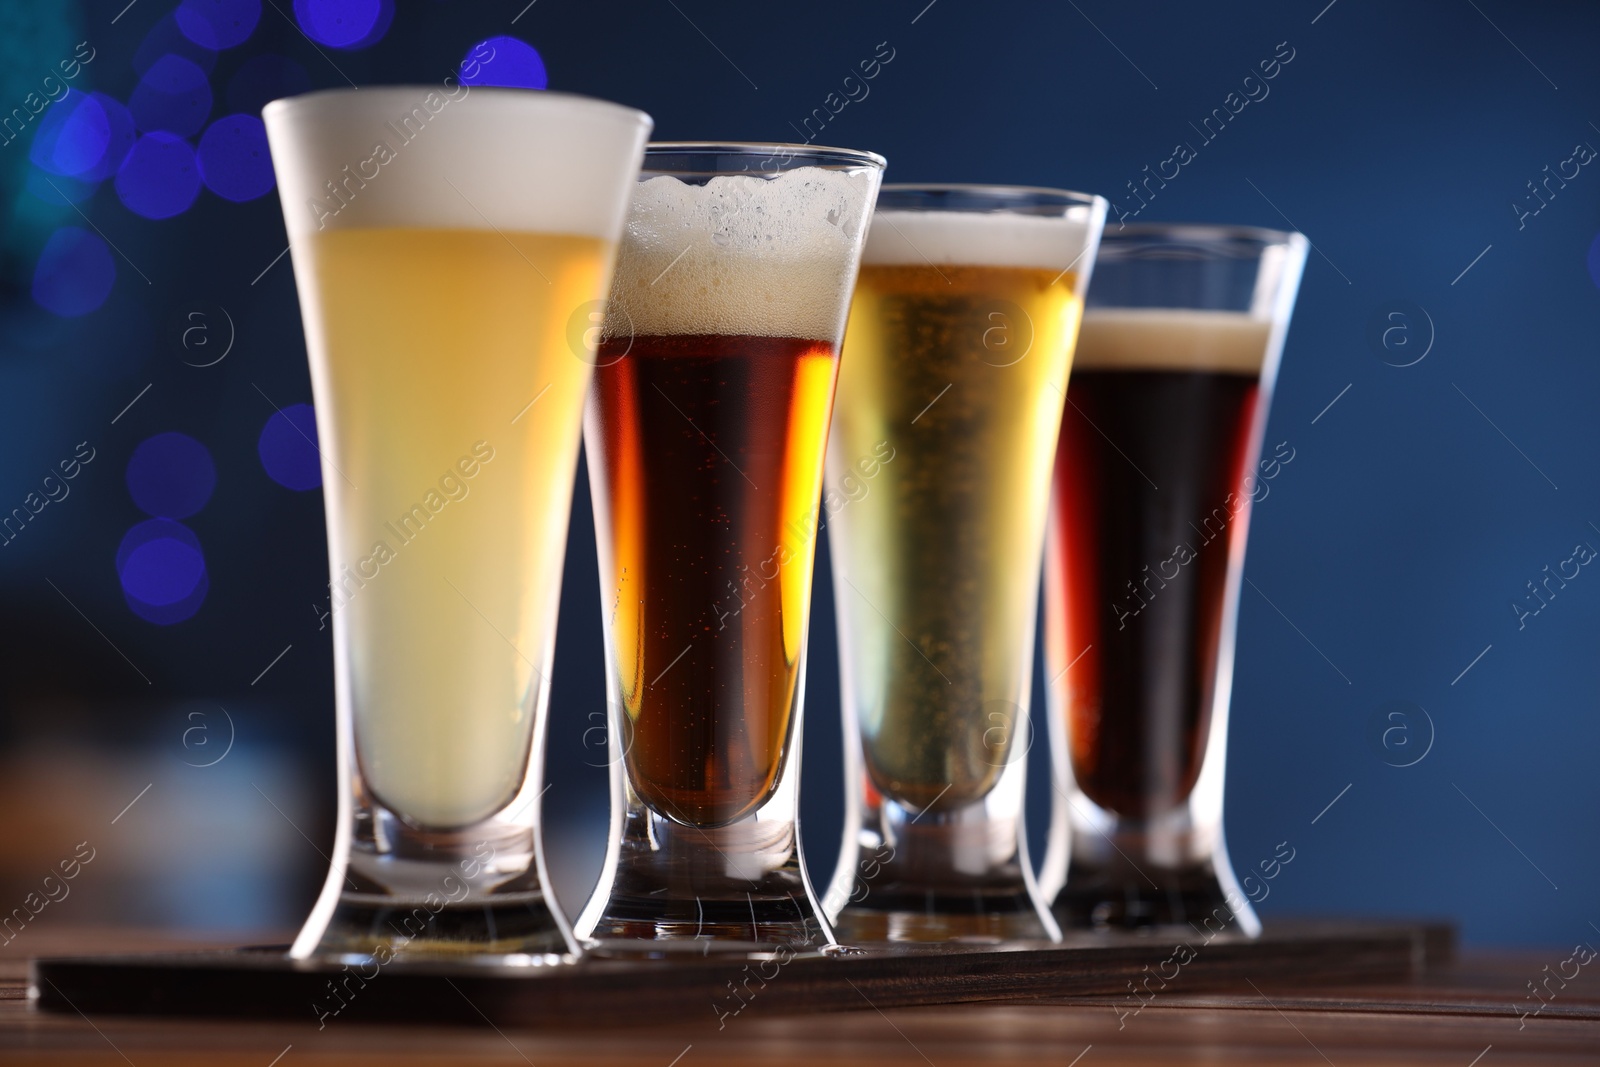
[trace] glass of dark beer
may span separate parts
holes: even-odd
[[[1263,498],[1291,447],[1287,442],[1262,459],[1268,405],[1308,245],[1297,233],[1193,225],[1131,225],[1105,233],[1082,325],[1058,446],[1046,559],[1046,660],[1055,782],[1053,826],[1040,880],[1064,929],[1125,929],[1181,923],[1255,936],[1261,927],[1229,864],[1222,823],[1225,752],[1237,613],[1251,504]]]
[[[825,947],[833,942],[802,867],[796,810],[808,617],[823,463],[845,321],[884,160],[870,153],[804,145],[652,144],[633,198],[600,340],[585,432],[595,508],[607,653],[613,822],[610,846],[599,885],[575,927],[579,936],[611,952],[753,952]]]

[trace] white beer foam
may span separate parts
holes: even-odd
[[[319,92],[269,103],[263,112],[286,222],[292,239],[332,229],[398,227],[484,229],[568,234],[613,240],[620,231],[652,122],[644,113],[601,101],[568,94],[466,86],[448,78],[444,84]]]
[[[1090,212],[1086,209],[1065,216],[1048,217],[999,212],[880,210],[875,213],[863,258],[864,265],[945,265],[1000,266],[1064,270],[1079,259],[1091,234]]]
[[[713,177],[703,185],[688,184],[672,176],[656,176],[637,185],[619,254],[605,326],[607,336],[715,334],[788,337],[836,342],[841,337],[858,266],[862,233],[877,190],[878,173],[866,169],[847,171],[802,166],[768,178],[739,175]]]
[[[1145,308],[1089,308],[1084,315],[1074,358],[1073,370],[1168,370],[1249,374],[1260,374],[1267,356],[1273,322],[1241,312],[1192,309]]]

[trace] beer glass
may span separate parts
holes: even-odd
[[[1222,831],[1223,785],[1236,622],[1251,504],[1264,498],[1294,450],[1286,441],[1262,459],[1262,442],[1277,366],[1308,246],[1301,234],[1212,226],[1131,225],[1106,234],[1082,327],[1057,456],[1046,568],[1046,658],[1055,784],[1053,825],[1040,879],[1064,928],[1112,929],[1181,924],[1253,935],[1261,928],[1231,869]]]
[[[593,351],[574,328],[604,298],[650,120],[641,112],[566,94],[453,86],[342,89],[273,102],[264,111],[303,313],[316,410],[328,528],[337,701],[340,808],[331,875],[291,954],[392,957],[493,955],[498,962],[547,962],[572,956],[571,932],[547,889],[539,834],[544,722],[571,489]]]
[[[1039,573],[1052,461],[1084,293],[1102,228],[1107,202],[1086,194],[1016,187],[891,185],[880,194],[852,307],[828,458],[829,493],[825,498],[838,608],[848,797],[845,840],[826,906],[842,942],[1054,940],[1057,928],[1037,894],[1023,833],[1023,802]]]
[[[735,144],[652,144],[634,195],[604,326],[585,432],[596,519],[608,668],[613,833],[600,882],[577,924],[578,934],[614,952],[766,952],[832,944],[803,867],[796,814],[808,615],[824,451],[848,303],[884,160],[870,153],[806,146]]]

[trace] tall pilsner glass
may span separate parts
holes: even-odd
[[[577,96],[444,85],[327,92],[271,103],[264,113],[288,231],[312,371],[329,535],[340,784],[339,820],[331,876],[292,950],[294,956],[358,954],[377,957],[493,955],[501,962],[544,962],[574,953],[568,925],[548,893],[538,829],[545,711],[572,480],[593,356],[581,329],[603,301],[650,120],[642,113]]]
[[[611,706],[613,836],[600,883],[578,922],[578,932],[614,951],[765,951],[829,945],[799,851],[797,810],[805,652],[819,498],[840,341],[883,160],[872,154],[811,146],[660,144],[650,145],[622,244],[585,430],[596,515]]]
[[[1045,189],[969,186],[886,186],[879,199],[852,308],[829,452],[828,522],[840,626],[848,807],[844,844],[826,905],[844,942],[1053,940],[1058,932],[1037,895],[1023,833],[1023,798],[1040,563],[1052,462],[1082,302],[1107,206],[1099,197]]]
[[[1058,450],[1046,574],[1046,652],[1053,758],[1057,774],[1051,836],[1040,879],[1064,928],[1117,929],[1179,924],[1254,936],[1261,927],[1229,864],[1222,827],[1224,770],[1237,612],[1251,503],[1264,498],[1293,448],[1286,441],[1263,460],[1261,446],[1277,365],[1308,246],[1300,234],[1223,227],[1132,225],[1106,233],[1084,320]]]

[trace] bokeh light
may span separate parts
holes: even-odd
[[[233,47],[246,41],[256,27],[261,15],[261,0],[182,0],[174,13],[175,20],[181,32],[192,41],[207,49],[218,50]]]
[[[294,0],[294,11],[302,30],[315,41],[335,48],[348,49],[366,48],[380,40],[388,28],[393,16],[393,0]]]
[[[265,472],[277,483],[292,490],[303,491],[319,488],[322,482],[314,409],[308,404],[293,404],[274,414],[266,421],[258,440],[258,453]]]
[[[158,518],[139,523],[124,536],[117,551],[116,566],[126,600],[131,610],[148,621],[168,626],[189,619],[199,610],[209,588],[204,556],[197,536],[180,522]]]
[[[179,55],[191,61],[209,74],[215,66],[216,51],[197,44],[180,30],[173,12],[169,12],[156,22],[134,53],[132,65],[135,72],[142,77],[159,59],[168,54]]]
[[[256,115],[271,100],[303,93],[311,88],[311,79],[304,67],[296,61],[277,54],[265,53],[252,57],[240,66],[228,83],[226,101],[230,111]]]
[[[191,516],[203,508],[213,495],[217,478],[214,462],[205,445],[190,436],[176,432],[166,432],[146,439],[136,447],[127,465],[125,477],[130,494],[137,505],[148,514],[159,518],[176,519]]]
[[[43,116],[29,150],[30,162],[53,175],[94,179],[108,176],[130,148],[134,138],[133,124],[126,110],[114,100],[103,95],[70,90]]]
[[[141,132],[161,130],[187,137],[199,132],[211,112],[212,95],[205,71],[189,60],[169,53],[157,60],[142,77],[131,95],[128,106],[136,125]]]
[[[39,305],[62,317],[81,316],[99,308],[107,298],[113,286],[116,272],[111,253],[98,235],[82,228],[67,226],[56,230],[47,241],[36,265],[32,286],[32,296]]]
[[[262,196],[274,188],[275,181],[263,122],[252,115],[236,114],[223,117],[208,127],[200,142],[197,158],[202,180],[211,191],[229,200],[243,202]]]
[[[158,131],[141,137],[129,152],[116,176],[115,185],[119,197],[129,209],[146,218],[161,219],[180,214],[193,203],[200,186],[200,179],[193,151],[185,140],[170,133]]]
[[[480,42],[468,51],[462,62],[461,83],[471,85],[517,87],[543,89],[549,84],[544,62],[536,49],[518,38],[507,36],[495,36]]]
[[[115,175],[137,139],[135,124],[130,113],[123,103],[103,93],[95,92],[90,94],[104,116],[110,132],[105,151],[100,160],[86,172],[77,177],[102,181]]]

